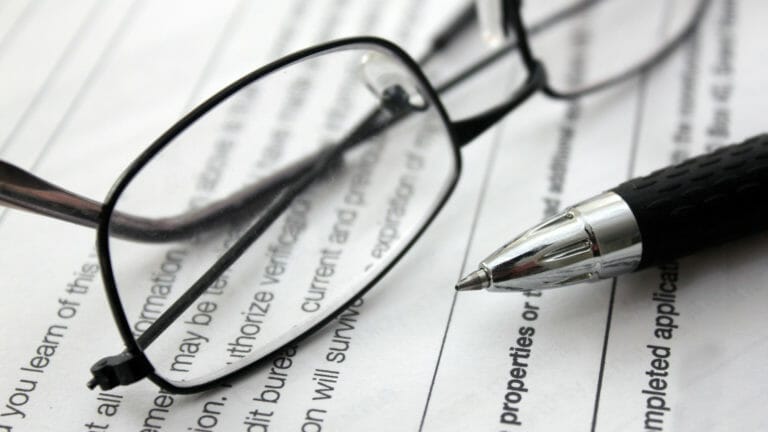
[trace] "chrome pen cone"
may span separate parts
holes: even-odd
[[[459,281],[457,283],[455,287],[456,291],[468,291],[484,289],[490,286],[490,279],[486,271],[481,268],[467,275]]]

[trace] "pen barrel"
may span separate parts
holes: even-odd
[[[647,176],[629,180],[612,190],[626,201],[636,218],[642,239],[642,257],[639,268],[666,262],[732,240],[768,229],[768,135],[758,135],[740,144],[723,147],[715,151],[654,172]]]

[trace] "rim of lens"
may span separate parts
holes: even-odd
[[[412,73],[434,104],[443,124],[452,149],[454,170],[447,182],[443,196],[438,199],[432,211],[399,253],[394,256],[384,268],[347,301],[293,339],[282,343],[268,354],[248,362],[238,369],[212,380],[180,387],[152,371],[148,371],[148,378],[160,386],[181,393],[192,393],[212,387],[226,379],[243,374],[262,363],[279,350],[306,337],[332,320],[337,312],[345,309],[364,294],[392,269],[420,237],[443,207],[453,191],[461,172],[461,158],[454,130],[436,91],[426,78],[418,65],[401,49],[391,42],[375,37],[359,37],[338,40],[308,48],[282,58],[248,74],[226,87],[205,101],[176,123],[153,143],[135,160],[126,168],[108,194],[102,209],[101,222],[97,231],[97,245],[102,272],[102,278],[113,315],[127,351],[146,359],[146,355],[139,347],[130,329],[130,325],[119,296],[110,251],[110,224],[114,210],[122,193],[133,179],[154,156],[172,142],[174,138],[206,113],[244,87],[273,72],[310,57],[334,51],[355,48],[369,48],[384,50],[400,60]]]

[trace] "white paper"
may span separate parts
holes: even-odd
[[[101,285],[91,230],[12,210],[0,210],[0,338],[0,430],[183,430],[198,431],[323,430],[761,430],[765,428],[767,324],[762,305],[768,303],[768,236],[760,235],[680,260],[676,266],[653,269],[595,284],[525,296],[476,292],[454,295],[453,284],[494,248],[552,211],[664,165],[764,132],[765,6],[757,0],[714,2],[695,39],[645,76],[578,102],[558,102],[538,95],[462,151],[464,171],[453,197],[416,245],[354,309],[354,330],[332,391],[319,392],[316,370],[324,367],[338,321],[287,353],[285,378],[264,369],[217,390],[189,396],[169,395],[147,381],[102,393],[85,389],[91,363],[123,349]],[[72,1],[6,2],[0,11],[0,157],[77,193],[100,200],[123,168],[174,121],[214,91],[268,61],[312,43],[342,36],[374,34],[394,40],[415,55],[423,51],[430,36],[461,6],[461,2],[427,1],[304,1],[272,3],[226,1],[217,3]],[[512,86],[514,66],[506,62],[470,88],[446,96],[448,111],[462,113]],[[665,341],[654,336],[658,302],[651,300],[661,281],[677,277],[673,338]],[[669,351],[664,397],[647,394],[654,352],[661,357]],[[526,19],[544,15],[552,6],[527,3]],[[528,353],[509,355],[524,334],[533,342]],[[512,383],[513,361],[525,363],[526,376]]]

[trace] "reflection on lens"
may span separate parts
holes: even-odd
[[[551,87],[561,92],[570,92],[595,85],[617,77],[654,56],[684,31],[705,0],[648,0],[644,1],[624,0],[602,1],[591,3],[567,20],[535,35],[531,39],[534,51],[546,66]],[[560,2],[572,6],[578,2]]]
[[[220,377],[268,355],[333,314],[386,269],[429,220],[455,180],[457,165],[455,150],[436,105],[409,68],[383,48],[357,45],[314,56],[269,74],[233,94],[177,136],[138,173],[119,198],[110,225],[110,251],[119,295],[131,329],[159,375],[177,386],[191,386]],[[216,271],[209,270],[217,261],[229,258],[239,247],[235,262]],[[174,321],[169,308],[174,304],[186,306]],[[376,67],[363,72],[364,59],[376,58]],[[140,242],[130,233],[140,228],[146,231]],[[252,234],[261,226],[266,227],[258,237]],[[210,276],[210,284],[198,282]]]

